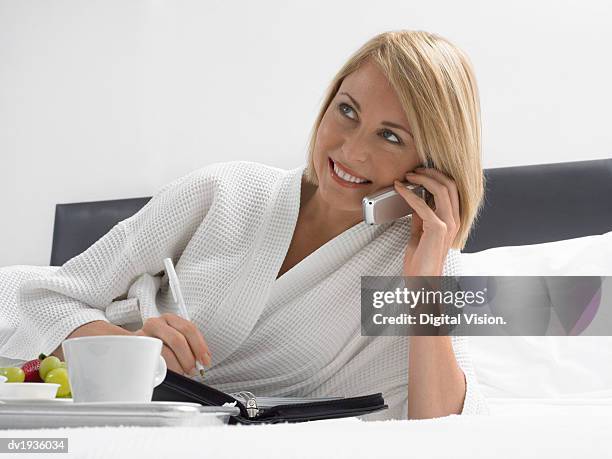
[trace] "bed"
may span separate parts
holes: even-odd
[[[610,457],[608,441],[612,415],[532,415],[523,413],[511,416],[453,416],[431,420],[362,422],[354,418],[298,424],[196,428],[89,428],[2,432],[2,437],[67,437],[70,451],[74,457],[85,458],[133,457],[214,458],[300,458],[327,457],[337,459],[372,458],[495,458],[505,459],[554,457],[558,459],[584,457]]]
[[[597,457],[609,455],[607,440],[612,422],[612,343],[611,337],[479,337],[470,339],[476,373],[490,405],[491,416],[450,416],[445,418],[417,421],[362,422],[354,418],[290,425],[212,427],[205,429],[181,428],[86,428],[37,431],[4,431],[3,437],[49,436],[70,438],[70,450],[82,457],[109,457],[117,455],[196,457],[311,457],[315,456],[346,457],[490,457],[494,453],[496,457],[576,457],[586,454]],[[462,256],[465,275],[612,275],[612,159],[490,169],[486,170],[487,188],[484,208]],[[84,250],[119,221],[138,211],[149,197],[125,200],[57,205],[51,265],[59,265]]]

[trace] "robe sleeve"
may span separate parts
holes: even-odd
[[[469,337],[465,336],[451,336],[451,340],[455,357],[459,366],[464,373],[466,384],[466,392],[461,415],[470,415],[489,414],[488,406],[485,398],[481,391],[473,365],[469,349]],[[445,276],[462,276],[461,259],[461,253],[455,249],[451,249],[446,259],[443,274]]]
[[[20,265],[0,268],[0,357],[3,361],[26,360],[34,358],[41,352],[48,354],[55,350],[70,333],[81,325],[98,320],[110,322],[107,309],[115,299],[125,296],[130,285],[143,273],[154,275],[163,270],[163,258],[170,257],[176,262],[207,214],[214,201],[215,192],[219,185],[217,168],[229,163],[216,163],[193,172],[165,186],[135,215],[119,223],[84,252],[69,260],[62,267],[49,267]],[[116,302],[121,306],[109,316],[121,324],[121,315],[134,317],[135,302]]]
[[[466,392],[461,413],[463,415],[485,415],[489,414],[488,406],[480,388],[473,366],[469,350],[469,341],[467,336],[452,336],[451,339],[455,356],[458,364],[465,376],[466,386]]]

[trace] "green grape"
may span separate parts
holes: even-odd
[[[25,378],[25,374],[21,368],[15,367],[7,367],[3,368],[0,368],[0,375],[7,377],[7,382],[24,382]]]
[[[44,379],[45,383],[51,383],[60,384],[56,396],[61,398],[70,396],[71,392],[68,373],[65,368],[56,368],[49,371]]]
[[[42,379],[45,380],[47,374],[52,370],[61,366],[61,362],[59,358],[54,356],[47,356],[41,363],[39,370],[39,374]]]
[[[19,382],[25,382],[25,375],[24,371],[20,368],[16,367],[7,367],[5,368],[0,368],[0,375],[5,376],[8,383]]]

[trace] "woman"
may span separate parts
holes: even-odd
[[[193,375],[196,358],[208,365],[207,383],[226,392],[245,388],[259,395],[298,396],[353,396],[381,391],[390,409],[362,417],[366,419],[422,418],[486,412],[465,347],[465,337],[363,337],[360,332],[360,275],[457,275],[458,251],[463,247],[483,197],[483,177],[480,159],[480,127],[478,95],[474,75],[466,55],[443,38],[425,32],[403,31],[378,34],[355,53],[333,79],[312,132],[307,166],[287,171],[246,161],[211,164],[166,186],[137,214],[117,225],[89,249],[58,268],[17,266],[0,270],[1,299],[17,327],[2,341],[1,357],[26,360],[44,351],[61,356],[61,342],[67,337],[107,334],[132,334],[158,337],[164,342],[163,355],[170,369]],[[366,195],[391,184],[415,211],[414,215],[373,227],[362,221],[361,200]],[[174,315],[161,260],[173,257],[193,323]],[[406,180],[424,186],[434,195],[434,208],[399,183]],[[420,169],[431,158],[436,169]]]

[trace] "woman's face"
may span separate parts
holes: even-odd
[[[361,212],[361,202],[363,197],[385,187],[393,185],[395,179],[403,181],[406,173],[421,165],[411,133],[411,129],[396,93],[378,66],[373,61],[366,61],[360,68],[346,77],[324,115],[317,132],[313,155],[313,160],[319,183],[318,192],[328,205],[342,211]],[[344,171],[339,175],[335,174],[334,167]],[[345,172],[353,177],[346,177]]]

